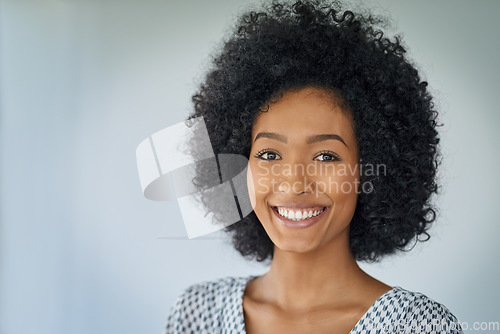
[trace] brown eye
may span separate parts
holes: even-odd
[[[316,156],[314,160],[325,162],[334,161],[339,161],[341,160],[339,156],[335,153],[330,151],[325,151],[327,152],[322,152],[318,155]]]
[[[281,156],[275,152],[266,150],[263,150],[256,154],[255,157],[264,160],[280,160],[281,158]]]

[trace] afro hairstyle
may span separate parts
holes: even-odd
[[[210,68],[197,93],[193,96],[194,110],[187,121],[202,116],[215,154],[237,154],[250,158],[252,127],[257,116],[286,91],[312,86],[334,91],[347,102],[359,150],[360,163],[386,166],[384,175],[360,175],[360,184],[370,183],[373,191],[360,192],[349,232],[351,252],[356,260],[371,262],[380,260],[383,256],[411,249],[417,242],[429,239],[428,229],[436,217],[436,209],[431,201],[433,193],[438,192],[437,171],[440,162],[437,114],[426,82],[421,79],[416,67],[407,57],[399,36],[389,38],[382,32],[387,20],[368,13],[343,10],[339,2],[313,1],[284,2],[273,1],[260,9],[247,12],[241,15],[232,34],[227,37],[219,53],[214,57]],[[231,235],[234,247],[245,257],[261,261],[272,260],[274,245],[253,211],[240,221],[225,228]],[[193,182],[201,189],[209,189],[218,175],[199,167]],[[220,202],[206,200],[202,201],[207,211],[216,213],[222,210]],[[200,154],[192,141],[191,154]]]

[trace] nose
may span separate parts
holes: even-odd
[[[307,169],[307,165],[297,162],[296,163],[285,165],[280,174],[278,180],[278,185],[277,190],[283,194],[292,195],[297,195],[310,193],[314,192],[315,184],[313,180],[314,178],[308,175]]]

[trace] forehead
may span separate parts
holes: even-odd
[[[352,130],[352,121],[349,112],[345,110],[345,104],[341,97],[334,96],[334,94],[323,89],[309,87],[294,91],[287,91],[283,95],[277,102],[270,104],[268,111],[260,114],[257,118],[253,128],[252,135],[253,139],[261,131],[294,133],[295,134],[331,133],[332,132],[346,136],[353,135]]]

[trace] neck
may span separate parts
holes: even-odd
[[[353,291],[357,290],[370,277],[360,269],[353,256],[346,241],[345,243],[332,243],[312,252],[304,253],[286,252],[275,247],[274,257],[269,272],[262,277],[266,286],[270,287],[263,298],[288,308],[293,307],[302,308],[307,305],[308,307],[317,305],[332,304],[332,296],[336,296],[335,300],[340,304],[349,299]]]

